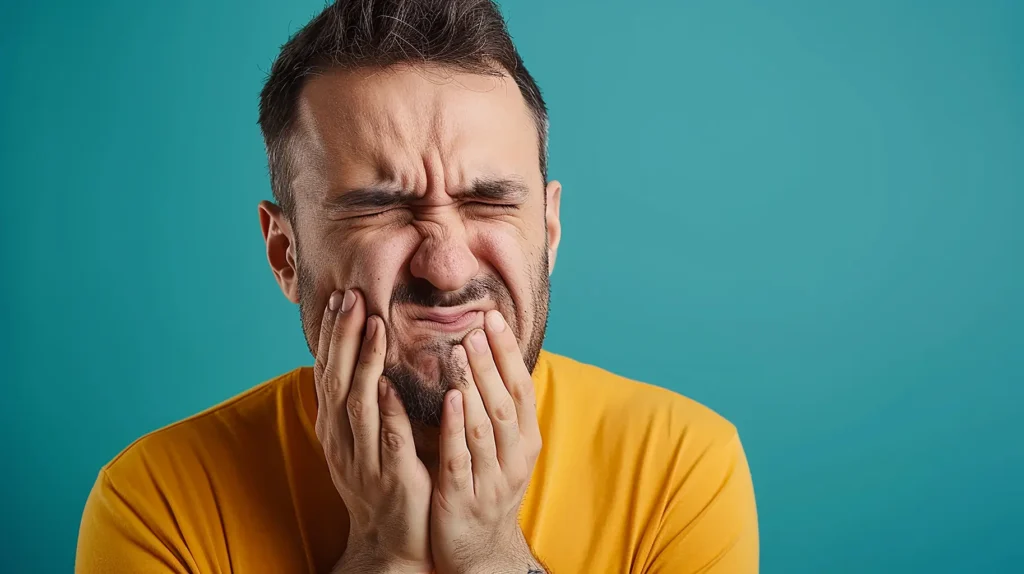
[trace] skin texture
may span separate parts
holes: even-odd
[[[309,81],[301,95],[293,151],[295,211],[289,218],[274,204],[262,201],[259,211],[270,266],[286,298],[300,305],[303,329],[315,363],[319,409],[316,427],[336,487],[350,511],[350,536],[338,571],[453,572],[523,572],[538,568],[515,519],[541,446],[530,375],[539,353],[547,317],[548,285],[560,237],[560,183],[542,181],[536,125],[511,78],[467,74],[441,68],[400,66],[384,70],[331,71]],[[466,314],[454,328],[430,313],[453,310]],[[483,345],[471,343],[473,334],[483,335]]]
[[[381,316],[391,337],[385,368],[415,422],[437,427],[443,394],[461,374],[449,362],[450,350],[468,330],[456,334],[440,333],[421,321],[424,306],[463,303],[480,311],[496,308],[508,320],[521,343],[528,367],[534,367],[545,329],[548,297],[547,277],[553,268],[560,236],[559,209],[561,185],[554,180],[545,186],[540,175],[536,126],[512,78],[459,73],[441,68],[399,67],[385,70],[332,71],[309,81],[300,98],[298,132],[292,140],[296,213],[289,221],[273,203],[261,203],[260,212],[271,267],[286,297],[300,305],[303,327],[311,353],[315,349],[320,313],[334,288],[359,288],[366,296],[368,312]],[[410,193],[410,200],[387,208],[344,205],[355,191],[373,186]],[[490,201],[465,196],[476,182],[497,180],[521,187],[523,192]],[[482,312],[478,316],[471,328],[482,326]]]
[[[530,552],[517,522],[518,511],[541,446],[534,391],[530,372],[521,359],[517,341],[499,312],[488,311],[484,329],[472,331],[454,351],[457,363],[464,369],[465,377],[458,390],[449,391],[445,401],[440,446],[440,467],[431,507],[432,548],[440,572],[526,572],[538,570],[539,565]]]

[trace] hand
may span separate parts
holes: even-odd
[[[518,524],[518,512],[541,446],[531,374],[525,366],[517,341],[498,311],[486,313],[485,331],[473,330],[453,352],[465,370],[465,379],[458,389],[446,393],[442,414],[438,473],[431,506],[431,545],[438,572],[444,574],[517,572],[543,572],[542,567],[532,554]]]
[[[393,572],[426,573],[432,569],[429,538],[430,475],[416,454],[410,423],[400,400],[383,375],[386,338],[383,321],[378,317],[366,317],[364,298],[353,289],[344,294],[334,292],[324,313],[314,370],[318,403],[318,411],[315,430],[324,451],[333,482],[348,510],[350,521],[347,547],[334,572]]]

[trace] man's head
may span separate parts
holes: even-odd
[[[466,333],[482,324],[484,310],[499,309],[518,338],[527,365],[532,371],[540,351],[548,313],[549,283],[560,236],[560,185],[546,178],[547,113],[541,95],[511,42],[500,14],[490,0],[341,0],[327,8],[283,47],[261,95],[260,114],[276,203],[261,202],[260,215],[270,264],[286,297],[299,304],[303,329],[311,352],[316,348],[323,308],[333,290],[358,289],[365,295],[368,312],[384,319],[388,344],[385,374],[392,380],[414,422],[437,424],[444,394],[459,373],[450,352]]]

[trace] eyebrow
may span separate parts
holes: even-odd
[[[328,208],[347,211],[390,208],[414,201],[419,198],[418,194],[387,183],[380,183],[331,195],[325,202]],[[529,188],[519,177],[502,177],[498,178],[476,178],[468,188],[454,192],[453,197],[470,200],[511,203],[520,203],[528,197],[530,192]]]

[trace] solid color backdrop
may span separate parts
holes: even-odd
[[[504,7],[515,40],[551,105],[551,176],[562,180],[564,238],[555,275],[548,349],[684,393],[717,410],[738,425],[750,459],[759,503],[763,572],[770,574],[897,572],[1010,572],[1024,563],[1024,452],[1020,432],[1024,376],[1024,3],[1009,1],[632,0],[506,0]],[[82,505],[99,467],[141,434],[189,415],[298,365],[310,363],[295,308],[283,299],[267,267],[257,221],[256,201],[270,196],[256,114],[257,94],[279,46],[322,6],[321,1],[3,2],[0,8],[0,244],[2,345],[0,571],[70,572]]]

